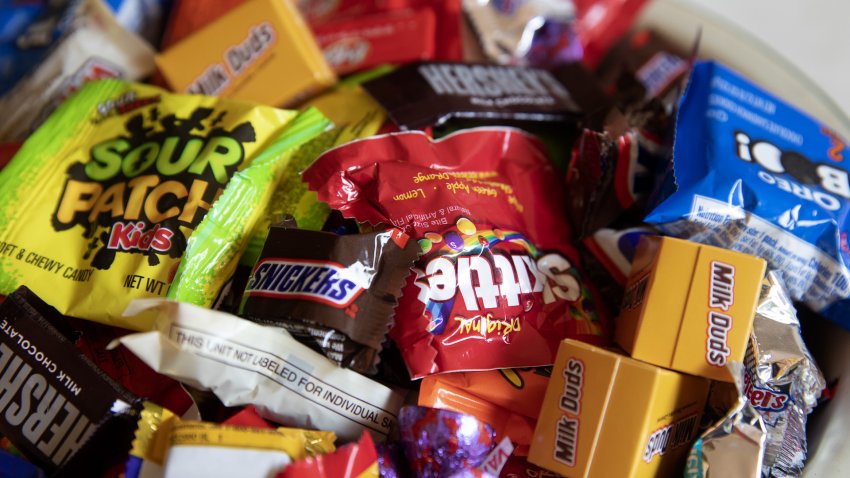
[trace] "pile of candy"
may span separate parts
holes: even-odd
[[[719,63],[696,60],[690,45],[672,45],[656,32],[631,28],[645,0],[48,0],[5,2],[0,11],[0,270],[0,477],[488,477],[801,476],[806,457],[806,422],[826,384],[802,340],[795,307],[805,307],[850,329],[850,249],[847,244],[850,191],[846,144],[833,131]]]

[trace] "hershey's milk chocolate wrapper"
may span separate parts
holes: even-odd
[[[550,72],[542,69],[495,65],[440,62],[420,62],[404,66],[391,73],[367,82],[363,85],[369,94],[384,107],[392,120],[403,130],[440,126],[450,119],[479,120],[483,123],[498,124],[505,121],[562,122],[577,122],[581,117],[581,111],[565,86]]]
[[[56,476],[95,476],[111,464],[121,460],[129,449],[135,427],[137,399],[107,376],[84,356],[68,338],[69,332],[56,327],[67,328],[60,314],[24,286],[7,297],[0,306],[0,434],[6,437],[29,459],[47,472]]]

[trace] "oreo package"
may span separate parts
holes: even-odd
[[[695,66],[685,95],[680,105],[674,149],[674,173],[678,189],[650,213],[646,220],[667,234],[706,244],[732,249],[765,258],[770,267],[779,271],[792,299],[801,301],[845,327],[850,327],[850,251],[847,244],[848,218],[850,211],[850,153],[844,141],[832,130],[720,64],[702,61]]]

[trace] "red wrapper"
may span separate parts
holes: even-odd
[[[595,68],[603,58],[608,49],[630,29],[640,11],[648,0],[574,0],[577,12],[577,32],[583,47],[584,53],[583,61],[589,68]]]
[[[270,429],[275,428],[259,415],[254,405],[249,405],[223,422],[224,425]]]
[[[421,132],[398,133],[352,142],[323,154],[302,176],[325,202],[346,216],[374,224],[382,223],[401,228],[418,240],[423,251],[396,310],[396,323],[389,335],[399,346],[413,378],[442,372],[551,365],[561,339],[570,337],[595,343],[607,344],[608,328],[580,274],[577,251],[569,244],[570,230],[564,219],[563,183],[544,153],[543,146],[532,136],[512,128],[481,128],[462,131],[434,141]]]
[[[406,9],[431,9],[436,17],[436,46],[434,59],[449,61],[462,61],[463,55],[461,29],[462,21],[460,0],[341,0],[337,1],[319,0],[300,0],[298,4],[299,9],[311,25],[315,27],[336,19]],[[406,49],[406,44],[394,43],[391,47]]]
[[[369,433],[364,432],[358,442],[343,446],[333,453],[311,457],[297,461],[287,466],[284,470],[277,474],[275,478],[378,478],[378,465],[376,449]]]
[[[75,344],[80,351],[110,377],[139,397],[143,397],[180,415],[186,412],[192,404],[192,399],[177,381],[157,373],[123,347],[107,350],[108,344],[119,337],[133,332],[85,320],[73,320],[72,326],[81,333]]]
[[[0,169],[6,166],[6,165],[15,155],[22,145],[21,143],[5,143],[0,145]]]
[[[318,43],[330,65],[341,75],[386,64],[398,64],[434,58],[435,27],[436,19],[432,9],[421,9],[419,10],[404,10],[345,18],[315,26],[313,31]]]

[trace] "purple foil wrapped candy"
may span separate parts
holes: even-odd
[[[379,476],[382,478],[406,478],[410,475],[406,470],[408,468],[404,460],[403,451],[398,443],[392,442],[376,444],[377,459],[379,467]]]
[[[491,426],[469,415],[446,410],[414,406],[406,406],[401,409],[399,416],[399,425],[401,432],[401,442],[412,473],[418,478],[448,478],[459,472],[479,467],[484,461],[495,445],[495,434]]]

